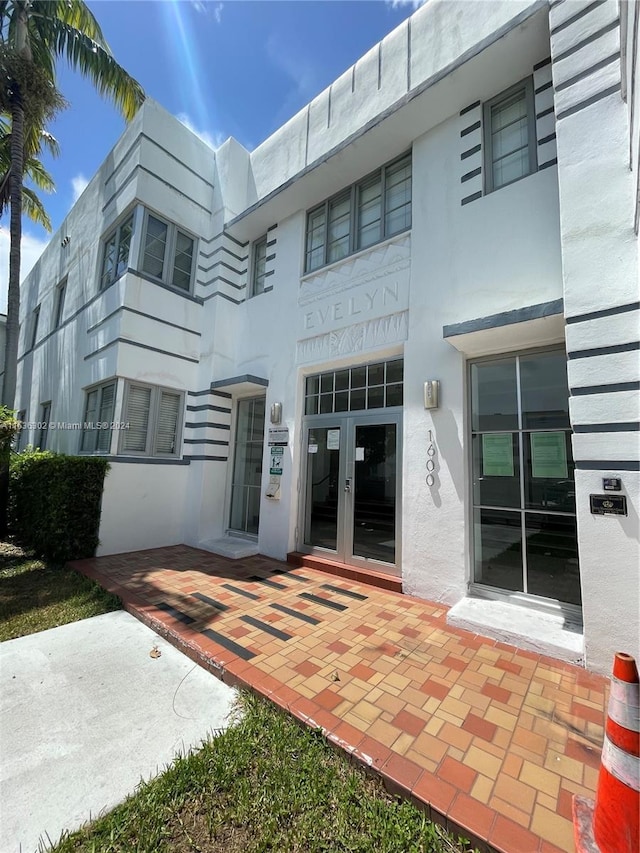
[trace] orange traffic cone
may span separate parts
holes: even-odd
[[[624,653],[615,653],[610,698],[595,802],[576,795],[573,800],[574,833],[577,853],[640,853],[640,687],[638,671],[634,657]]]

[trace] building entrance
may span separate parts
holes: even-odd
[[[308,376],[305,381],[305,415],[303,422],[302,496],[299,529],[298,549],[351,565],[369,568],[396,575],[400,574],[399,543],[401,492],[401,437],[403,390],[403,359],[394,359]]]
[[[305,425],[304,446],[306,457],[302,549],[332,557],[340,562],[360,566],[365,565],[392,574],[399,574],[398,543],[400,500],[400,440],[401,414],[383,416],[380,412],[376,415],[310,418]]]

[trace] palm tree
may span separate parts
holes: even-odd
[[[91,79],[100,94],[111,99],[127,120],[131,119],[144,99],[143,89],[115,60],[106,42],[96,19],[82,0],[0,0],[0,65],[2,110],[11,114],[11,164],[9,178],[10,214],[10,257],[4,379],[2,401],[11,408],[14,403],[16,383],[20,297],[20,250],[23,203],[23,181],[25,169],[25,133],[43,129],[46,121],[59,106],[59,96],[55,87],[55,63],[60,58],[66,58],[70,65]]]
[[[43,148],[47,149],[52,156],[59,156],[59,146],[57,140],[48,132],[35,130],[31,134],[27,134],[24,157],[24,174],[37,189],[50,193],[55,191],[54,179],[46,170],[38,158]],[[0,116],[0,219],[9,207],[10,200],[11,135],[10,126],[4,118]],[[35,223],[50,232],[52,228],[51,222],[43,204],[33,188],[23,186],[22,204],[24,213]]]
[[[44,130],[47,121],[62,104],[55,85],[55,66],[58,59],[65,58],[70,65],[92,81],[100,94],[111,99],[128,121],[134,116],[145,97],[142,88],[115,60],[94,16],[82,0],[0,0],[0,112],[11,116],[9,187],[10,215],[10,254],[4,378],[1,402],[10,408],[14,406],[17,371],[20,301],[20,262],[25,164],[33,170],[35,150],[29,147],[29,139]],[[8,495],[8,460],[0,459],[0,535],[6,534]]]

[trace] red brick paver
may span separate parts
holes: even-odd
[[[185,545],[75,562],[73,566],[123,598],[126,608],[229,683],[248,686],[315,728],[322,728],[327,739],[379,773],[389,789],[411,797],[426,807],[432,818],[488,849],[507,853],[539,853],[574,850],[570,806],[573,793],[594,796],[602,741],[608,682],[577,667],[448,627],[445,607],[305,567],[297,568],[260,556],[235,562]]]

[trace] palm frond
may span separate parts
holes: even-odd
[[[57,20],[82,33],[103,47],[107,52],[111,53],[110,49],[107,44],[98,21],[86,4],[80,0],[32,0],[30,14],[35,19],[41,19],[46,25],[53,20]]]
[[[102,96],[112,100],[127,120],[131,120],[144,100],[144,91],[138,82],[133,78],[118,64],[109,51],[92,39],[62,21],[57,20],[48,22],[55,39],[52,45],[56,55],[66,58],[70,65],[92,81],[96,89]]]
[[[50,193],[55,191],[55,183],[53,178],[50,174],[44,167],[40,161],[33,156],[25,160],[25,174],[34,184],[39,189]]]
[[[50,219],[41,201],[33,190],[27,187],[23,187],[22,196],[23,212],[35,223],[40,225],[49,232],[53,231]]]

